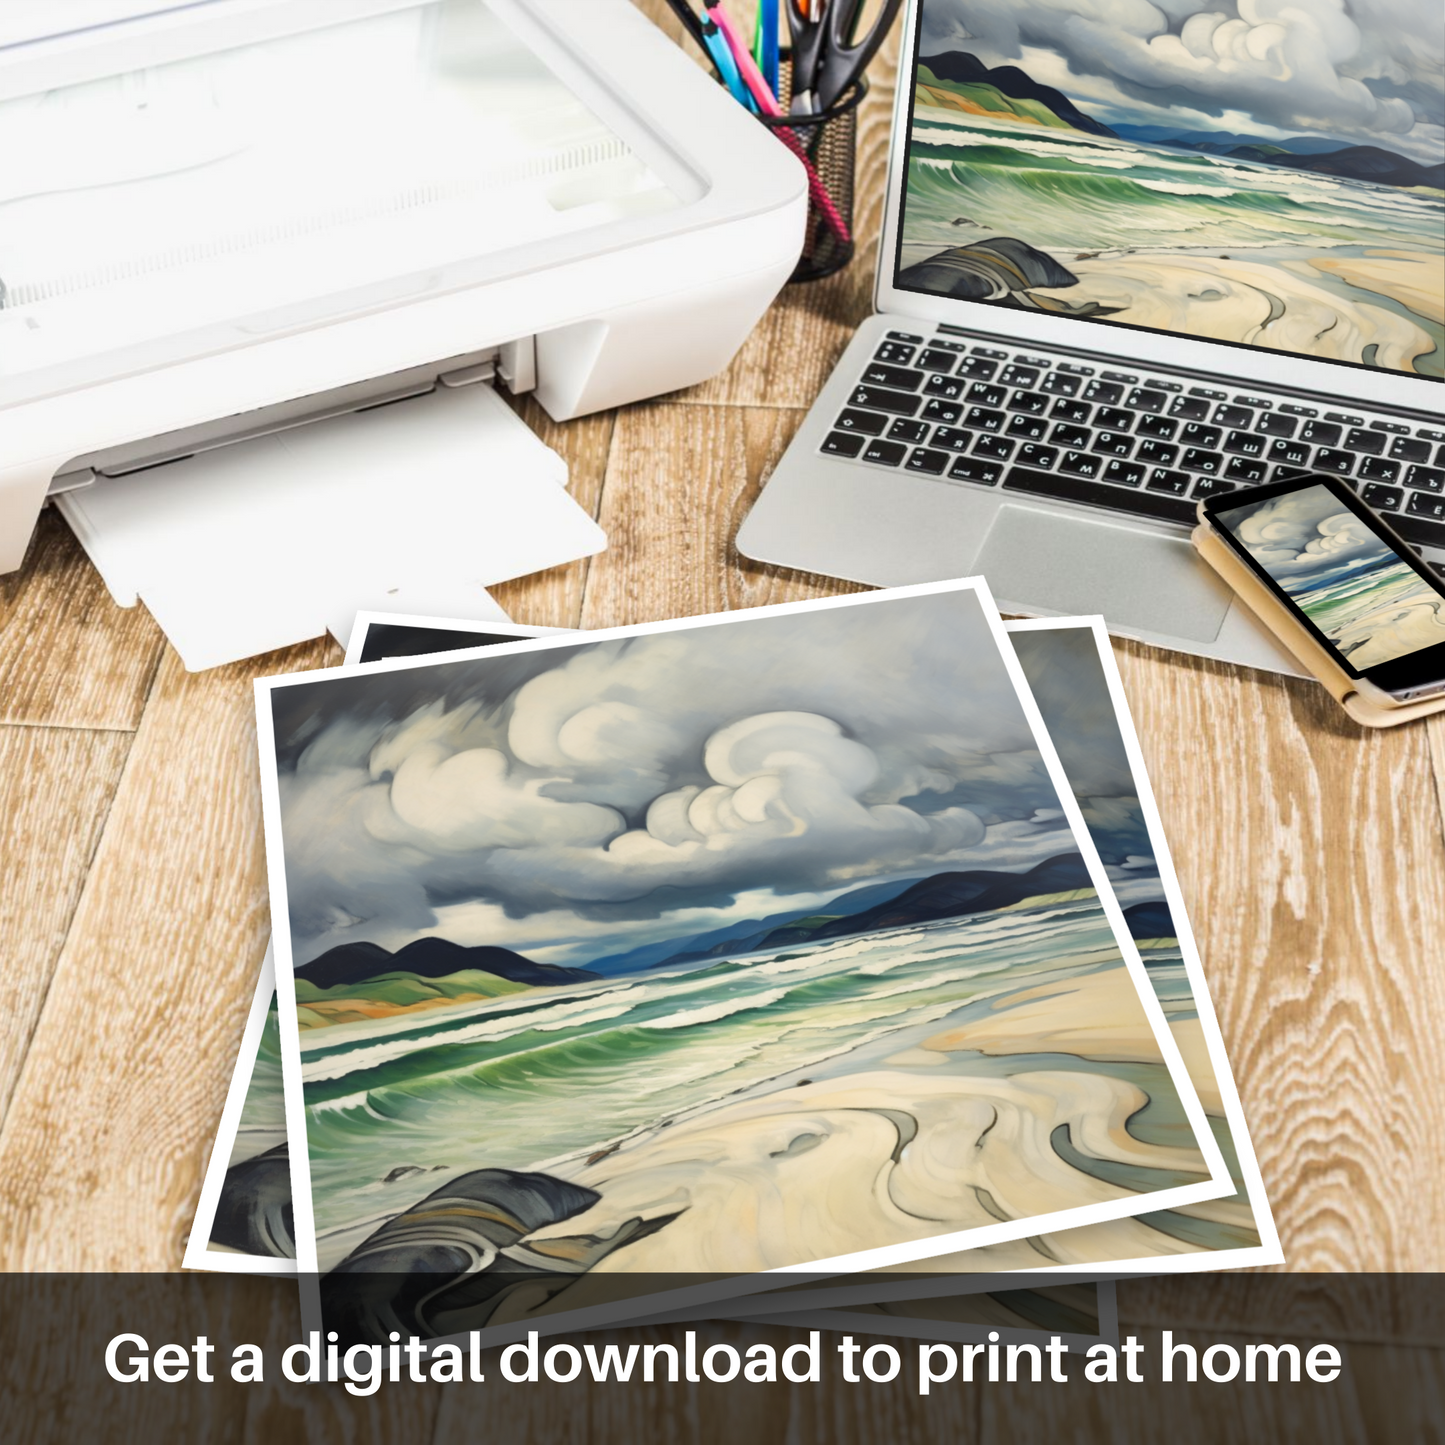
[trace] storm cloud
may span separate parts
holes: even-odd
[[[740,894],[813,895],[882,878],[955,866],[1023,866],[1072,846],[1057,798],[982,611],[972,592],[954,592],[545,649],[281,688],[272,693],[292,928],[298,963],[347,938],[401,940],[437,926],[438,914],[592,920],[603,925],[725,906]]]
[[[1019,63],[1036,81],[1057,87],[1105,123],[1171,120],[1183,130],[1222,120],[1226,129],[1272,132],[1276,138],[1304,133],[1387,147],[1426,162],[1441,159],[1445,128],[1442,106],[1442,39],[1438,0],[1108,0],[925,0],[921,54],[952,48],[969,50],[990,65]]]

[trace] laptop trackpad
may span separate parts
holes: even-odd
[[[1007,603],[1065,614],[1102,613],[1108,623],[1132,630],[1172,635],[1203,643],[1216,639],[1234,595],[1195,554],[1189,542],[1162,536],[1149,536],[1127,528],[1023,506],[1004,505],[989,531],[974,569],[984,575],[1004,611]]]

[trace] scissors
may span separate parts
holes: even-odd
[[[884,0],[872,26],[860,40],[857,34],[866,0],[787,0],[787,13],[792,40],[793,98],[791,109],[793,114],[827,110],[857,80],[882,44],[900,8],[902,0]]]

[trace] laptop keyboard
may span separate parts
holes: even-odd
[[[1106,508],[1132,515],[1193,525],[1198,499],[1306,471],[1327,472],[1343,478],[1409,542],[1445,548],[1445,431],[1300,405],[1283,395],[1244,395],[1154,375],[1137,375],[937,336],[888,331],[821,445],[822,452],[951,482],[993,487]]]

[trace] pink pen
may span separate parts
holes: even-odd
[[[772,118],[781,118],[785,113],[766,83],[749,49],[744,43],[731,18],[718,0],[706,0],[707,14],[713,19],[732,52],[742,78],[762,113]],[[851,233],[813,165],[807,156],[803,144],[794,130],[779,127],[775,133],[801,161],[807,173],[811,198],[845,245],[851,243]]]

